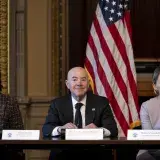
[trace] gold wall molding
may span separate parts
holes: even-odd
[[[43,97],[39,96],[33,97],[29,97],[25,96],[27,97],[17,97],[19,105],[33,106],[31,105],[36,104],[40,104],[47,103],[51,103],[52,100],[56,98],[57,97],[43,96],[45,97],[41,96]]]
[[[57,97],[49,97],[51,96],[42,97],[38,96],[40,97],[31,97],[25,96],[27,97],[17,97],[18,104],[21,106],[31,107],[32,105],[37,104],[44,104],[45,103],[50,104],[52,100],[56,98]]]
[[[50,15],[51,35],[51,44],[52,64],[52,93],[53,96],[58,96],[66,94],[66,90],[65,81],[69,65],[68,66],[69,61],[68,50],[68,0],[52,0],[50,1],[51,5],[51,9],[50,11],[51,17]]]
[[[1,82],[2,87],[3,85],[2,92],[3,93],[7,94],[8,92],[8,63],[9,59],[8,54],[8,49],[9,51],[8,46],[9,46],[8,41],[9,36],[8,29],[9,20],[8,17],[9,10],[8,6],[9,1],[7,0],[0,0],[0,66]]]
[[[58,28],[59,21],[58,17],[59,13],[59,9],[58,7],[59,3],[58,1],[60,0],[51,0],[50,21],[51,31],[52,35],[51,33],[51,46],[52,62],[52,89],[53,87],[52,92],[52,94],[55,95],[59,95],[59,66],[60,68],[59,63],[59,42],[58,37],[59,29],[58,31],[59,27]]]

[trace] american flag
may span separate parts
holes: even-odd
[[[128,128],[133,128],[140,125],[139,116],[139,110],[137,90],[136,73],[133,54],[132,42],[131,37],[132,31],[130,21],[129,0],[100,0],[97,7],[94,20],[92,24],[88,41],[86,50],[85,69],[87,70],[91,83],[91,88],[93,89],[94,93],[108,98],[111,107],[116,120],[119,131],[119,136],[126,136]]]

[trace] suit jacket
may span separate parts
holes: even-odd
[[[142,125],[142,129],[158,129],[156,130],[160,129],[160,97],[155,97],[153,98],[152,98],[149,100],[143,103],[142,104],[140,112],[140,116]]]
[[[110,107],[108,101],[105,97],[98,96],[91,93],[87,93],[86,107],[85,116],[85,124],[87,125],[91,123],[93,123],[98,127],[103,127],[107,129],[111,132],[111,136],[116,136],[118,135],[118,131],[117,126]],[[59,98],[57,98],[53,100],[49,109],[47,117],[42,129],[43,135],[44,137],[49,136],[51,136],[51,134],[53,130],[56,126],[61,126],[69,122],[72,122],[73,124],[73,108],[72,104],[71,95],[69,95]]]
[[[2,130],[7,129],[24,129],[21,115],[18,104],[15,98],[11,97],[8,95],[6,95],[0,94],[0,131],[2,135]],[[5,159],[9,160],[14,159],[20,160],[24,159],[24,155],[22,150],[18,150],[14,149],[12,150],[8,150],[2,146],[1,145],[0,152],[0,159]]]

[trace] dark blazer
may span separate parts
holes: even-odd
[[[11,97],[8,95],[6,95],[0,94],[0,131],[2,136],[2,130],[7,129],[18,129],[16,130],[24,129],[23,124],[22,118],[21,115],[18,104],[15,98]],[[18,150],[14,149],[12,150],[8,150],[2,146],[1,145],[0,152],[0,159],[5,160],[5,159],[9,160],[14,159],[20,160],[24,160],[24,158],[25,158],[22,150]]]
[[[105,97],[98,96],[91,93],[87,93],[86,109],[85,114],[85,121],[86,125],[93,123],[98,127],[103,127],[107,129],[111,132],[111,136],[116,136],[118,135],[118,131],[117,126],[110,107],[108,101]],[[42,129],[43,135],[44,137],[49,136],[51,136],[51,134],[53,130],[56,126],[61,126],[69,122],[73,122],[73,108],[72,104],[71,95],[69,95],[59,98],[57,98],[53,100],[49,109],[47,117]]]

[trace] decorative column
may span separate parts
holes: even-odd
[[[8,30],[8,21],[9,23],[8,16],[8,10],[9,12],[8,4],[8,0],[0,0],[0,67],[1,83],[2,87],[3,85],[2,92],[3,93],[7,94],[9,89],[8,86],[8,64],[9,66],[8,61],[9,57],[8,50],[9,52],[8,45],[9,47],[8,40],[9,35]]]
[[[51,38],[50,36],[51,41],[51,45],[52,65],[52,95],[55,96],[60,96],[65,94],[66,92],[66,90],[65,81],[68,70],[69,64],[68,66],[69,61],[68,52],[68,9],[69,1],[67,0],[51,0],[50,3],[51,3],[50,18],[50,23],[51,29],[50,27],[51,34]]]

